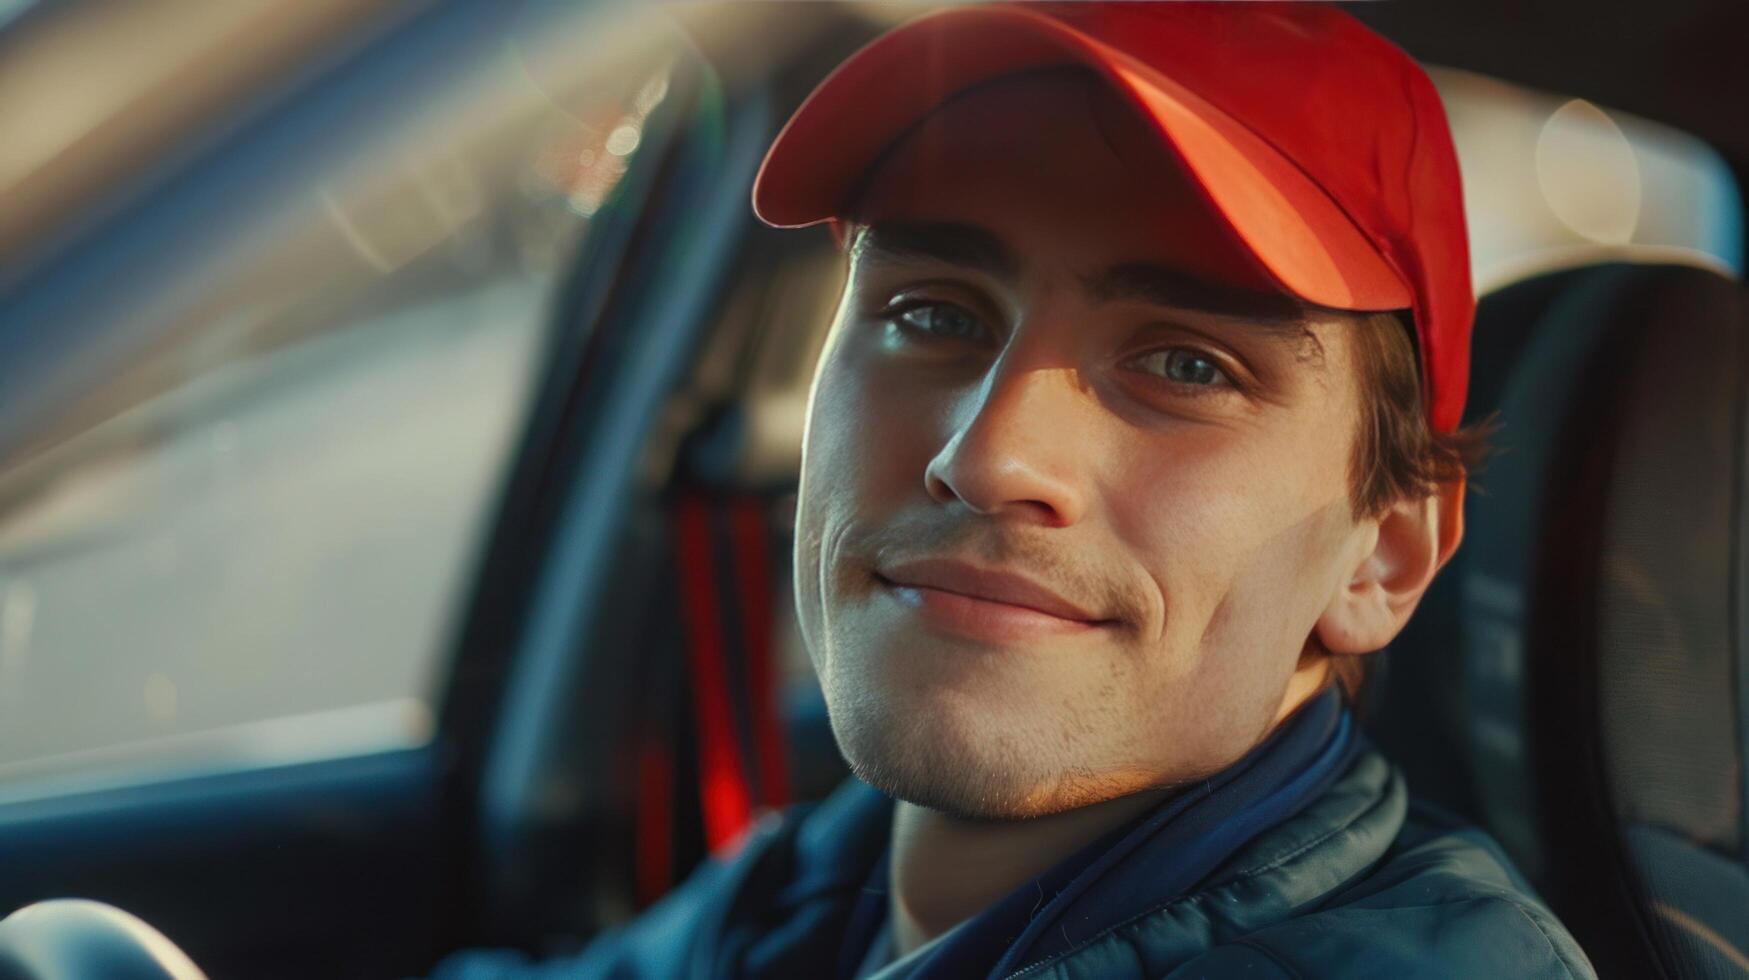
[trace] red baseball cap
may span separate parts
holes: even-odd
[[[1094,70],[1150,124],[1221,226],[1278,288],[1311,304],[1352,311],[1410,310],[1414,323],[1430,422],[1437,432],[1458,426],[1466,394],[1473,298],[1458,168],[1442,104],[1426,74],[1403,52],[1336,7],[1310,3],[1087,3],[963,6],[923,16],[882,35],[838,67],[802,104],[769,148],[753,187],[753,210],[766,223],[783,228],[842,221],[854,190],[885,149],[947,99],[986,80],[1033,69],[1078,65]]]

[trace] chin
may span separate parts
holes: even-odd
[[[999,716],[989,705],[957,703],[951,698],[828,697],[834,735],[853,774],[893,798],[966,820],[1003,821],[1030,819],[1074,809],[1148,789],[1155,782],[1133,767],[1095,768],[1085,764],[1087,752],[1073,752],[1075,733],[1039,727],[1041,712],[1031,711],[1029,723]]]

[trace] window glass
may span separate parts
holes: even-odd
[[[639,151],[645,119],[667,95],[673,39],[655,23],[549,22],[536,31],[515,23],[471,64],[447,65],[440,82],[382,113],[390,121],[367,140],[311,148],[289,192],[263,198],[216,240],[167,238],[164,249],[191,249],[170,277],[119,303],[102,371],[58,400],[0,466],[0,797],[416,745],[429,738],[445,652],[533,392],[557,284],[595,215]]]

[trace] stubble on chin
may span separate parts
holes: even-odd
[[[1061,755],[1044,747],[1040,732],[1020,734],[988,724],[979,725],[937,705],[891,706],[870,697],[828,698],[833,731],[849,767],[857,777],[887,795],[959,819],[971,821],[1019,821],[1059,813],[1153,788],[1153,781],[1141,772],[1102,773],[1061,761]]]

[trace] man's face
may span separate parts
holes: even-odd
[[[862,198],[848,281],[811,394],[797,521],[796,588],[800,620],[843,752],[858,775],[894,796],[949,813],[986,818],[1031,817],[1198,778],[1223,768],[1252,748],[1286,709],[1290,678],[1322,667],[1303,654],[1320,615],[1365,558],[1372,539],[1351,512],[1349,473],[1359,407],[1346,324],[1270,298],[1231,292],[1192,274],[1225,250],[1143,125],[1092,80],[1055,71],[995,82],[944,105],[881,160]]]

